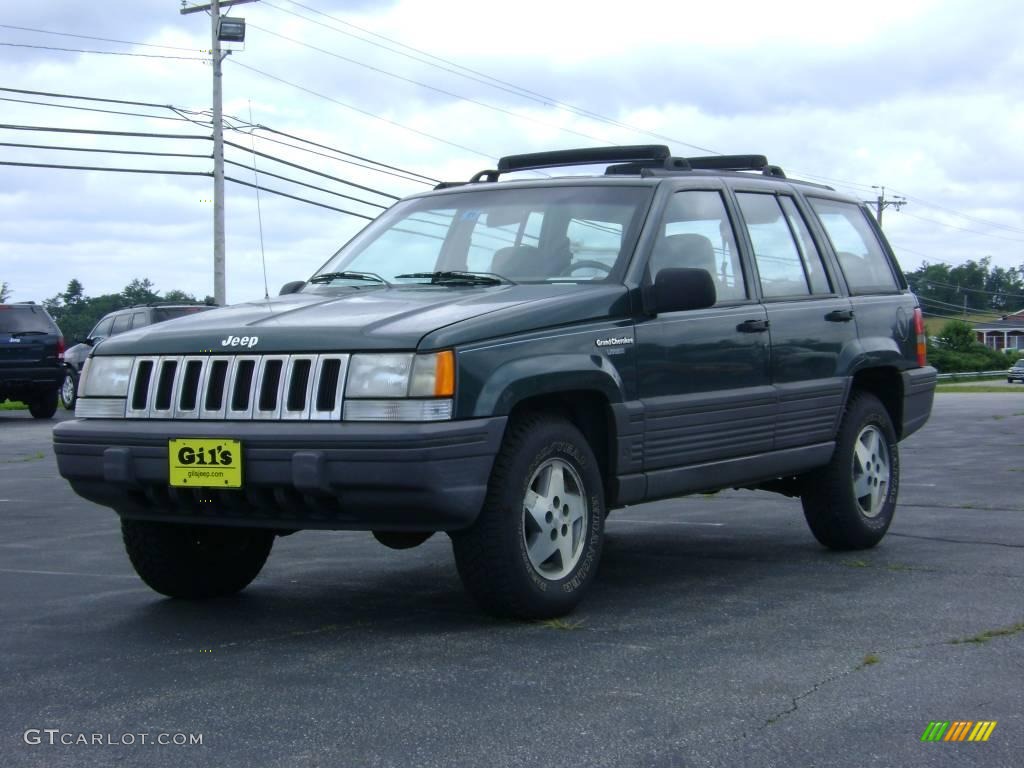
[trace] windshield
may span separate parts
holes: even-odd
[[[353,273],[372,274],[394,284],[438,283],[437,275],[463,272],[491,275],[517,282],[565,282],[598,281],[617,278],[624,268],[652,194],[652,188],[617,186],[580,186],[572,187],[516,188],[482,190],[476,187],[470,191],[411,200],[396,205],[345,246],[320,269],[318,284],[375,285]],[[498,284],[495,280],[472,284]]]

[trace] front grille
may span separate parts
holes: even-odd
[[[349,358],[348,354],[319,354],[210,356],[166,356],[137,358],[133,363],[125,414],[127,418],[148,419],[287,420],[337,420],[341,417],[342,395]]]

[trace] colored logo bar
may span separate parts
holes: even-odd
[[[923,732],[920,740],[923,742],[952,741],[956,742],[973,741],[979,742],[988,741],[998,721],[931,721]]]

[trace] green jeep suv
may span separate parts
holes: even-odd
[[[223,308],[108,339],[92,353],[83,372],[75,420],[57,425],[53,437],[60,472],[79,494],[120,514],[127,551],[142,580],[163,594],[190,599],[241,590],[258,574],[276,537],[302,529],[361,529],[393,548],[416,546],[437,531],[449,534],[463,584],[485,611],[527,618],[561,616],[577,605],[598,574],[606,515],[617,507],[725,488],[762,488],[800,497],[812,533],[826,548],[859,550],[879,543],[894,517],[900,474],[898,443],[927,422],[937,375],[926,363],[922,314],[878,225],[860,202],[827,187],[789,179],[761,156],[674,158],[663,145],[585,149],[511,156],[470,179],[400,201],[364,229],[305,282],[289,284],[280,297]],[[595,175],[558,176],[552,168],[597,165]]]

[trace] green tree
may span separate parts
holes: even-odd
[[[938,337],[941,346],[955,352],[969,352],[975,349],[975,345],[983,346],[978,341],[971,325],[960,320],[951,320],[944,325]]]
[[[168,301],[192,303],[196,302],[195,296],[179,289],[172,289],[164,293],[163,298],[164,301]]]
[[[140,279],[135,278],[122,290],[121,294],[129,306],[137,304],[143,304],[152,303],[160,300],[158,293],[153,290],[156,286],[147,278]]]
[[[12,293],[8,284],[5,280],[4,282],[0,282],[0,303],[7,301],[10,297]]]

